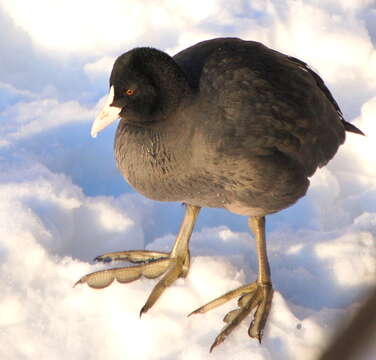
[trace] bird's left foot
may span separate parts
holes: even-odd
[[[270,311],[273,293],[273,291],[271,283],[262,283],[256,280],[256,282],[242,286],[221,296],[192,312],[190,315],[200,313],[204,313],[216,307],[221,305],[234,298],[239,297],[238,302],[238,308],[227,313],[223,320],[227,324],[216,338],[210,349],[210,352],[218,345],[223,342],[226,338],[243,319],[254,309],[256,309],[253,321],[251,323],[248,332],[249,336],[258,339],[261,344],[261,341],[265,324]]]

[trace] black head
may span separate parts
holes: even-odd
[[[150,122],[162,120],[168,116],[176,108],[187,89],[188,84],[182,71],[170,56],[158,50],[151,48],[136,48],[118,57],[114,64],[110,79],[110,87],[113,86],[114,90],[114,98],[111,105],[122,109],[119,115],[126,120],[132,122]]]

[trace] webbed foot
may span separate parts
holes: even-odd
[[[257,281],[256,282],[242,286],[223,295],[215,299],[203,306],[192,312],[189,316],[195,314],[204,313],[227,302],[232,299],[238,297],[238,304],[239,308],[233,310],[226,314],[223,320],[227,324],[222,330],[216,338],[210,349],[210,352],[218,345],[223,342],[226,338],[235,328],[247,316],[256,308],[254,318],[249,327],[248,333],[250,337],[255,338],[261,343],[263,331],[268,315],[270,311],[273,293],[272,285],[269,283],[261,283]]]
[[[107,253],[96,257],[95,260],[104,262],[113,261],[127,261],[137,265],[109,269],[97,271],[86,275],[77,281],[75,285],[87,283],[91,287],[97,289],[101,289],[110,285],[115,279],[121,283],[128,283],[136,280],[143,276],[147,278],[156,278],[162,276],[161,280],[156,284],[140,312],[140,316],[151,308],[162,294],[166,288],[172,284],[178,277],[186,277],[189,271],[190,259],[188,243],[200,208],[195,206],[187,205],[185,216],[173,248],[170,253],[138,250]]]
[[[164,275],[153,289],[147,301],[141,310],[140,315],[150,309],[168,286],[172,284],[178,277],[185,277],[189,269],[189,253],[186,254],[184,258],[180,257],[173,257],[168,253],[149,251],[124,251],[122,252],[108,253],[97,257],[95,260],[107,262],[108,260],[123,261],[127,261],[139,264],[132,266],[107,269],[87,274],[77,281],[75,285],[86,283],[91,287],[97,289],[101,289],[110,285],[115,279],[121,283],[128,283],[137,280],[142,276],[151,279]]]

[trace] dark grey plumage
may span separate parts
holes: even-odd
[[[115,141],[115,152],[118,167],[127,180],[135,189],[151,199],[163,201],[178,201],[205,207],[222,207],[243,215],[265,215],[288,207],[305,194],[309,183],[308,177],[332,158],[340,145],[344,142],[346,126],[338,106],[321,79],[303,62],[270,49],[260,43],[232,38],[220,38],[200,43],[179,53],[172,58],[154,49],[146,48],[137,48],[119,57],[114,66],[110,81],[115,90],[115,99],[123,98],[122,92],[125,87],[141,88],[143,84],[153,87],[156,95],[150,99],[140,96],[144,103],[140,110],[151,109],[141,116],[137,104],[125,103],[124,119],[119,124]]]

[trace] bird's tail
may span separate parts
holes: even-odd
[[[361,135],[365,136],[365,135],[362,131],[352,124],[344,120],[342,120],[342,122],[346,131],[355,133]]]

